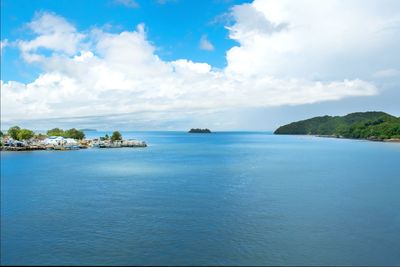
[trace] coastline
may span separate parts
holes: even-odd
[[[326,138],[346,139],[351,140],[363,140],[367,141],[382,142],[399,143],[400,143],[400,138],[381,139],[375,138],[348,138],[340,136],[332,135],[309,135],[307,136],[312,136]]]
[[[76,144],[61,143],[55,144],[47,144],[43,142],[38,141],[25,144],[20,142],[21,145],[4,145],[0,147],[0,151],[8,151],[12,152],[29,151],[48,150],[63,151],[67,151],[85,149],[96,149],[119,148],[140,148],[147,147],[147,143],[143,141],[133,140],[123,140],[111,142],[101,141],[97,139],[85,139],[81,140],[75,140]]]

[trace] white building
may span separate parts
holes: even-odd
[[[65,138],[64,141],[65,143],[64,144],[68,146],[74,146],[79,144],[75,139],[71,138]]]
[[[76,139],[70,138],[65,138],[61,136],[51,136],[47,138],[42,142],[47,145],[66,145],[68,146],[73,145],[77,145],[79,144]]]
[[[47,138],[42,142],[46,145],[65,146],[72,146],[79,145],[79,144],[75,139],[71,138],[66,138],[59,136],[51,136]]]
[[[65,138],[60,136],[51,136],[47,138],[43,141],[45,143],[43,144],[50,145],[63,145],[65,142]]]

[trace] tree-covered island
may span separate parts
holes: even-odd
[[[393,140],[400,140],[400,117],[396,117],[383,112],[372,112],[358,112],[349,114],[345,116],[323,116],[295,122],[280,127],[273,133],[275,134],[311,135],[328,136],[340,138],[363,139],[378,141]]]
[[[191,129],[190,129],[188,133],[211,133],[211,132],[210,130],[206,128],[204,129],[197,128],[193,128]]]

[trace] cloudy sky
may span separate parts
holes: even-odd
[[[132,130],[185,130],[192,127],[206,127],[216,130],[272,130],[284,123],[319,115],[342,115],[357,111],[381,110],[400,117],[400,0],[324,0],[262,0],[246,1],[212,0],[207,1],[171,0],[101,0],[95,1],[53,0],[1,0],[1,128],[5,129],[15,124],[36,129],[46,129],[52,127],[67,127]]]

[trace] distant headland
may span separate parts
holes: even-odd
[[[273,134],[313,135],[324,137],[348,138],[353,139],[363,139],[375,141],[383,141],[400,142],[400,117],[393,116],[384,112],[379,112],[374,111],[370,112],[358,112],[349,114],[345,116],[323,116],[295,122],[279,127]]]
[[[188,133],[211,133],[211,132],[210,130],[206,128],[204,129],[197,128],[193,128],[191,129],[190,129]]]
[[[79,130],[84,132],[87,131],[85,132],[94,131],[98,131],[96,129],[86,128],[82,129]]]

